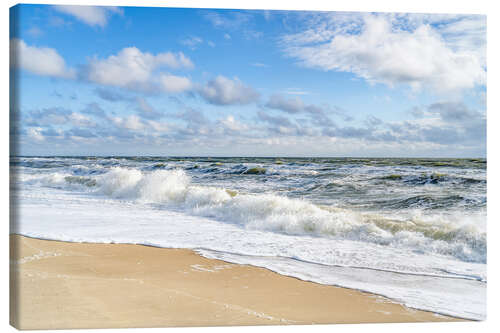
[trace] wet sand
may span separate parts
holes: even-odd
[[[444,321],[454,321],[458,319],[408,308],[383,297],[349,289],[318,284],[280,275],[266,269],[205,258],[190,250],[182,249],[164,249],[139,245],[74,243],[42,240],[15,235],[10,235],[11,258],[11,306],[10,323],[18,329],[118,328],[131,327],[214,326],[309,324]]]

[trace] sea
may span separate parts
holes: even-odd
[[[412,308],[474,320],[486,319],[487,255],[486,230],[487,184],[485,159],[353,158],[168,157],[68,156],[46,157],[18,157],[10,157],[11,186],[11,233],[44,239],[77,242],[141,244],[166,248],[189,248],[205,257],[261,267],[306,281],[355,289],[383,296]]]

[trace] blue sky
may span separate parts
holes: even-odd
[[[11,139],[18,144],[18,153],[30,155],[159,155],[238,156],[371,156],[484,157],[486,153],[486,17],[479,15],[412,14],[194,9],[29,5],[19,5],[11,9],[11,75],[18,97],[11,107]]]

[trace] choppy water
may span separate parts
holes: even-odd
[[[339,285],[373,292],[399,300],[410,306],[472,319],[483,319],[485,315],[486,259],[486,159],[268,158],[56,157],[11,157],[13,203],[17,205],[12,232],[43,238],[78,241],[139,243],[167,247],[195,248],[205,256],[266,267],[284,274],[322,283]]]

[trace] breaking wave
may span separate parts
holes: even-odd
[[[479,227],[484,216],[437,214],[422,214],[418,210],[410,215],[386,215],[362,212],[328,206],[316,205],[305,200],[270,194],[253,194],[239,193],[230,189],[196,185],[184,171],[179,169],[145,172],[135,169],[117,167],[104,174],[93,177],[70,177],[61,175],[48,179],[60,186],[64,182],[71,186],[80,185],[97,194],[115,198],[162,205],[169,209],[181,210],[190,214],[212,218],[222,222],[236,224],[244,228],[296,235],[308,235],[324,237],[333,237],[399,247],[409,247],[418,252],[429,252],[452,256],[464,261],[486,263],[486,232]]]

